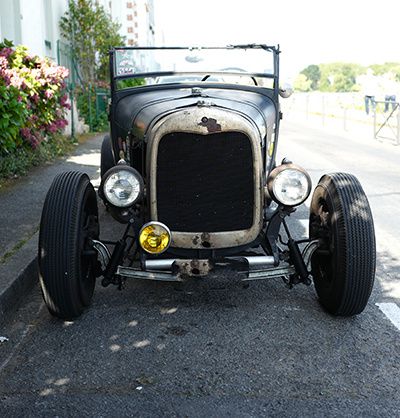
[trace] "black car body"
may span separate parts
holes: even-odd
[[[111,92],[110,115],[110,136],[105,137],[102,148],[100,196],[116,221],[128,224],[119,242],[110,243],[99,239],[97,209],[93,188],[82,173],[66,173],[57,178],[49,193],[43,212],[39,256],[46,247],[56,245],[55,220],[49,219],[48,210],[49,205],[59,213],[57,227],[64,240],[59,254],[51,259],[40,255],[41,282],[46,302],[51,312],[60,317],[76,317],[90,301],[96,277],[103,276],[102,285],[121,284],[127,279],[179,281],[202,277],[229,266],[238,270],[244,280],[283,278],[289,288],[298,283],[310,284],[313,279],[321,303],[330,312],[337,315],[353,315],[362,311],[367,303],[373,284],[375,264],[375,244],[372,218],[367,199],[357,179],[350,174],[334,173],[322,177],[314,192],[310,210],[310,237],[306,240],[295,240],[284,219],[308,198],[311,190],[311,179],[304,169],[286,160],[277,166],[276,155],[281,117],[279,98],[289,96],[290,89],[279,86],[279,47],[253,44],[214,48],[116,48],[110,52]],[[67,198],[78,200],[78,215],[74,217],[59,203]],[[55,269],[56,259],[64,264],[64,273]],[[66,232],[67,220],[74,225],[74,232]],[[64,283],[67,270],[68,286],[60,290],[59,283]],[[76,261],[68,268],[71,257]]]

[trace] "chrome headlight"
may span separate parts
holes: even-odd
[[[131,167],[123,165],[124,166],[115,166],[108,171],[104,176],[104,180],[101,185],[104,197],[112,205],[118,207],[128,207],[136,203],[143,194],[144,186],[143,180],[139,172]]]
[[[299,205],[305,201],[311,192],[311,181],[310,177],[306,171],[297,165],[290,163],[279,165],[272,171],[268,179],[268,191],[272,199],[279,204],[287,206],[295,206]]]

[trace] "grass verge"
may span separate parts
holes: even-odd
[[[50,161],[54,161],[56,158],[70,154],[77,144],[84,142],[97,134],[91,133],[78,136],[77,141],[73,141],[68,137],[60,135],[56,136],[50,141],[43,141],[37,149],[33,150],[25,148],[21,148],[9,154],[0,156],[0,190],[4,189],[7,186],[15,179],[27,174],[32,167],[39,166]]]
[[[0,265],[3,264],[11,257],[21,248],[35,235],[35,233],[39,231],[39,226],[38,224],[32,232],[26,237],[25,238],[20,240],[13,248],[5,253],[1,256],[0,257]]]

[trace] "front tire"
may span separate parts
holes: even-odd
[[[353,175],[342,173],[333,173],[322,177],[314,191],[310,208],[310,236],[312,240],[319,239],[320,247],[314,254],[311,261],[314,283],[320,302],[325,309],[333,315],[350,316],[358,314],[364,310],[372,290],[375,274],[376,252],[373,219],[367,198],[359,182]]]
[[[62,319],[73,319],[80,315],[86,306],[90,304],[94,290],[96,275],[97,257],[88,247],[88,240],[98,238],[99,234],[97,201],[94,189],[87,175],[83,173],[70,171],[56,176],[47,194],[42,213],[39,238],[39,278],[44,300],[51,314]]]

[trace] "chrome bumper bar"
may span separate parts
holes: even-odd
[[[269,279],[279,277],[287,277],[296,273],[295,268],[287,263],[283,262],[278,266],[274,266],[274,257],[270,256],[248,256],[242,257],[227,257],[221,262],[213,263],[209,260],[163,259],[149,259],[144,261],[144,269],[124,266],[118,266],[116,274],[124,278],[151,280],[174,282],[181,282],[185,281],[187,277],[201,277],[206,275],[215,267],[226,267],[235,262],[247,263],[248,268],[247,271],[240,271],[240,273],[246,273],[246,277],[241,280],[245,281]],[[318,239],[307,244],[302,253],[303,259],[308,271],[310,270],[311,258],[313,253],[318,247]],[[97,241],[95,248],[100,254],[104,265],[109,261],[109,253],[105,251],[105,246]]]
[[[274,265],[274,256],[247,256],[245,257],[230,257],[226,258],[227,261],[231,260],[241,262],[239,261],[243,261],[248,263],[249,268],[253,269],[254,268],[269,267]],[[173,259],[149,259],[144,261],[144,270],[171,270],[174,263],[178,262],[181,260]]]

